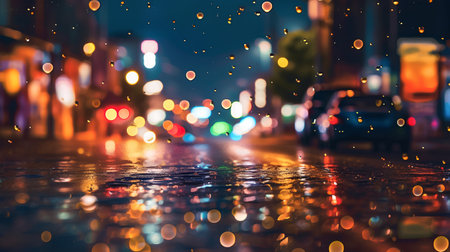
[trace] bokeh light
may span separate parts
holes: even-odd
[[[442,252],[447,250],[449,246],[449,242],[447,238],[444,236],[439,236],[435,238],[433,242],[433,246],[436,251]]]
[[[151,52],[146,52],[143,57],[143,61],[145,68],[150,69],[154,68],[156,65],[156,56],[155,54]]]
[[[121,108],[118,113],[119,118],[123,119],[124,120],[128,119],[130,115],[130,113],[129,109],[125,108]]]
[[[139,74],[135,71],[134,70],[127,72],[127,73],[125,77],[125,78],[128,84],[133,85],[137,84],[137,83],[139,80]]]
[[[56,95],[58,99],[63,105],[67,107],[71,107],[74,105],[75,101],[75,93],[72,80],[66,76],[62,75],[57,78],[55,82],[55,89]]]
[[[228,248],[233,246],[235,243],[235,235],[231,232],[227,232],[229,231],[222,233],[220,237],[220,244],[224,247]]]
[[[350,216],[345,216],[341,218],[340,223],[341,227],[346,230],[348,230],[352,229],[354,225],[354,221],[352,217]]]
[[[126,129],[128,135],[131,136],[136,136],[138,133],[138,127],[134,126],[135,125],[131,125],[127,127],[127,131]]]
[[[262,3],[262,8],[264,12],[270,12],[272,10],[272,6],[273,7],[271,2],[267,1],[266,1]]]
[[[243,109],[241,103],[236,101],[231,104],[231,112],[230,112],[232,117],[235,118],[239,118],[243,116]]]
[[[231,101],[228,99],[223,99],[221,103],[221,106],[225,109],[229,109],[231,106]]]
[[[219,210],[215,209],[208,211],[207,217],[208,221],[212,223],[216,223],[220,221],[221,217],[221,214]]]
[[[97,0],[91,0],[89,3],[89,8],[93,11],[97,11],[100,7],[100,2]]]
[[[155,132],[151,131],[148,131],[144,133],[143,138],[144,142],[149,143],[154,143],[156,140],[156,136]]]
[[[423,194],[423,190],[422,186],[418,185],[417,185],[413,187],[412,192],[414,196],[418,197],[422,195]]]
[[[138,117],[135,117],[133,121],[135,126],[139,128],[144,127],[144,126],[146,122],[145,118],[141,116],[136,116]]]
[[[191,71],[187,71],[186,74],[186,78],[190,81],[194,80],[196,77],[196,73],[194,71],[190,70]]]
[[[162,123],[165,120],[166,116],[166,112],[162,109],[150,109],[147,115],[147,121],[152,125],[158,125]]]
[[[110,252],[110,249],[108,245],[104,243],[98,243],[96,244],[92,247],[91,252]]]
[[[158,51],[158,45],[157,41],[153,40],[144,40],[141,44],[141,52],[144,54],[149,53],[156,54]]]
[[[167,99],[163,101],[163,108],[167,111],[171,111],[173,110],[175,105],[174,101],[170,99]]]
[[[49,242],[50,242],[50,241],[52,237],[52,236],[51,232],[47,231],[43,231],[41,234],[41,240],[46,243]]]
[[[44,63],[42,67],[42,70],[47,74],[51,73],[53,70],[53,65],[50,63]]]
[[[184,221],[187,223],[191,223],[195,221],[195,217],[194,213],[190,212],[186,212],[184,215]]]
[[[154,81],[150,81],[144,84],[143,89],[144,94],[147,95],[156,95],[160,93],[163,89],[163,84],[161,81],[157,80],[152,80]]]
[[[288,59],[284,57],[280,57],[277,62],[278,66],[281,68],[285,68],[287,67],[289,63]]]
[[[204,18],[204,13],[202,12],[198,12],[196,15],[197,19],[201,20],[202,19]]]
[[[179,105],[182,110],[186,110],[189,109],[190,104],[189,101],[185,100],[181,100],[183,101],[180,101]]]
[[[117,115],[117,111],[113,108],[108,108],[105,112],[105,116],[107,120],[112,121],[116,119],[118,114]]]
[[[173,240],[171,239],[175,238],[177,231],[175,226],[171,224],[165,224],[161,229],[161,235],[163,239],[168,240]]]
[[[360,39],[356,39],[355,41],[354,39],[353,45],[355,49],[360,50],[363,46],[364,44],[362,40]]]
[[[343,252],[344,250],[344,246],[342,242],[338,241],[333,241],[329,246],[329,252]]]
[[[84,52],[86,56],[91,56],[94,52],[96,48],[94,43],[90,42],[86,43],[83,47],[83,52]]]

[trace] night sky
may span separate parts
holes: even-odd
[[[283,35],[283,28],[293,31],[299,29],[309,29],[310,23],[308,18],[306,1],[274,1],[272,11],[266,14],[261,7],[262,1],[190,1],[150,1],[150,9],[147,1],[124,1],[123,5],[118,1],[113,1],[102,1],[102,6],[96,14],[101,24],[108,32],[108,36],[111,41],[116,40],[130,45],[134,44],[138,46],[143,39],[156,39],[159,43],[159,50],[157,54],[157,68],[150,70],[146,70],[146,80],[159,79],[165,84],[164,95],[176,99],[188,98],[195,102],[207,98],[219,101],[225,98],[238,99],[239,92],[247,88],[254,79],[268,71],[268,64],[264,68],[260,62],[259,51],[254,43],[258,39],[264,39],[272,43],[273,50],[276,54],[276,41]],[[197,73],[197,77],[194,81],[190,82],[184,77],[187,70],[193,70]],[[204,17],[201,21],[195,16],[199,12],[204,12]],[[301,6],[304,11],[300,14],[296,12],[295,6]],[[243,46],[244,42],[250,45],[250,50],[246,51]],[[236,55],[236,59],[232,61],[228,59],[230,54]],[[134,48],[126,47],[130,50],[139,51],[139,47]],[[269,35],[273,38],[269,41],[265,35]],[[261,12],[260,16],[255,15],[256,11]],[[231,24],[228,24],[228,18],[231,18]],[[140,56],[140,51],[135,54]],[[269,60],[269,54],[265,55]],[[233,74],[229,75],[230,70]]]

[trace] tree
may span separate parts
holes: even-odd
[[[286,102],[291,102],[298,103],[306,91],[308,87],[314,84],[317,73],[318,74],[314,67],[315,60],[317,51],[313,31],[305,31],[300,30],[293,32],[291,32],[280,40],[278,46],[278,53],[274,58],[272,75],[270,79],[270,87],[273,94],[278,95]]]

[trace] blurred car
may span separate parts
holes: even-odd
[[[401,99],[397,96],[377,95],[359,95],[349,96],[347,92],[343,91],[339,91],[331,99],[325,112],[318,116],[317,121],[317,126],[320,142],[325,144],[331,148],[335,148],[338,143],[346,141],[368,141],[373,143],[375,148],[378,148],[379,144],[385,144],[389,150],[393,144],[399,144],[402,151],[407,152],[410,146],[411,132],[411,127],[415,125],[415,119],[409,116],[408,112],[402,107]]]
[[[312,139],[316,138],[318,133],[316,121],[319,115],[325,112],[326,107],[332,97],[339,91],[343,91],[355,94],[355,90],[343,88],[337,89],[325,89],[320,86],[309,87],[306,93],[302,104],[299,105],[296,110],[295,121],[295,128],[298,138],[299,142],[305,144],[309,144]]]

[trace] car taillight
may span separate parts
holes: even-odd
[[[335,125],[339,123],[339,119],[335,116],[331,115],[328,119],[331,125]]]
[[[407,124],[410,126],[415,126],[416,124],[416,119],[413,117],[409,117],[407,120]]]

